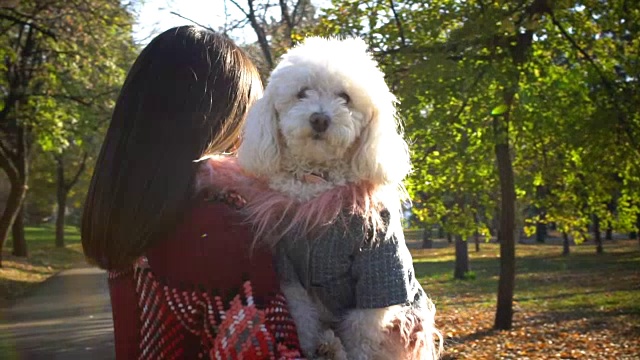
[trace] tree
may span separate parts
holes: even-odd
[[[455,236],[455,259],[456,257],[454,272],[454,279],[465,279],[467,275],[470,271],[468,249],[468,242],[459,235]]]
[[[0,249],[12,225],[20,229],[14,230],[14,249],[26,246],[21,230],[21,224],[13,225],[25,198],[29,176],[29,155],[35,144],[55,143],[64,133],[63,129],[72,116],[64,112],[76,106],[91,106],[98,103],[103,110],[109,108],[115,94],[112,87],[105,89],[100,85],[120,83],[124,70],[116,65],[122,54],[132,49],[131,32],[132,16],[120,2],[115,0],[80,0],[69,2],[58,0],[44,2],[27,0],[19,2],[12,8],[2,8],[1,56],[5,59],[0,86],[5,90],[2,94],[0,117],[0,166],[7,175],[11,184],[10,195],[0,221]]]
[[[20,228],[22,221],[22,205],[27,192],[28,169],[28,156],[31,146],[31,128],[28,124],[29,115],[33,116],[35,110],[27,95],[31,86],[38,92],[42,86],[42,81],[38,77],[44,58],[40,45],[43,40],[55,38],[51,32],[18,17],[7,13],[3,10],[1,15],[3,31],[1,40],[2,46],[0,53],[5,61],[4,65],[1,69],[3,73],[2,82],[3,94],[0,120],[0,166],[9,178],[10,188],[9,196],[0,220],[0,248],[1,250],[9,231],[18,217],[18,227],[13,231],[14,239],[14,254],[26,256],[26,244]],[[12,25],[7,30],[7,24]],[[0,253],[0,268],[2,263]]]
[[[567,232],[562,231],[563,241],[563,250],[562,255],[564,256],[568,256],[570,253],[570,241]]]
[[[229,2],[245,16],[239,19],[232,19],[221,29],[226,33],[233,30],[250,26],[257,38],[258,53],[252,45],[244,46],[253,57],[264,79],[266,79],[269,72],[274,68],[277,58],[301,39],[298,32],[314,23],[315,8],[309,0],[245,0],[244,4],[239,0],[224,0]]]
[[[76,185],[81,175],[84,171],[88,158],[88,152],[83,152],[80,160],[77,160],[77,165],[74,174],[69,178],[65,173],[66,164],[65,154],[58,154],[54,155],[56,166],[56,178],[57,190],[56,192],[57,206],[55,237],[55,243],[56,247],[64,247],[64,230],[67,204],[69,193],[74,185]]]

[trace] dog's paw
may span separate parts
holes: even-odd
[[[347,355],[345,351],[341,341],[335,334],[332,330],[325,330],[320,336],[320,343],[316,350],[316,359],[331,360],[347,360]]]

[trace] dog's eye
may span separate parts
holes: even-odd
[[[299,99],[303,99],[307,97],[307,95],[306,93],[308,89],[306,88],[304,88],[297,93],[297,98]]]
[[[351,100],[348,94],[344,92],[341,92],[341,93],[337,95],[346,101],[347,105],[350,101]]]

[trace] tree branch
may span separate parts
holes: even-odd
[[[88,157],[88,152],[84,150],[83,154],[82,159],[78,168],[76,172],[72,178],[70,182],[62,184],[64,185],[66,190],[68,191],[76,184],[79,179],[80,176],[84,170],[86,166],[86,164]]]
[[[454,121],[460,118],[461,115],[464,110],[467,106],[472,96],[470,95],[478,84],[486,72],[488,68],[482,68],[472,83],[467,90],[467,95],[460,107],[454,118]]]
[[[230,23],[226,22],[224,29],[225,33],[226,33],[233,30],[242,28],[248,24],[249,22],[250,21],[246,18],[240,20],[236,20]]]
[[[616,100],[618,95],[617,92],[617,86],[609,80],[593,58],[578,44],[564,28],[557,19],[552,11],[547,11],[553,23],[567,40],[592,66],[595,70],[614,100],[612,100],[618,112],[618,121],[622,127],[634,149],[636,154],[640,156],[640,151],[631,127],[633,124],[628,122],[622,114],[624,114],[624,110]]]
[[[0,166],[5,172],[9,178],[18,178],[18,170],[14,163],[10,152],[3,143],[0,139]]]
[[[273,68],[274,64],[266,34],[264,30],[258,21],[255,11],[254,4],[253,0],[247,0],[248,6],[249,7],[248,11],[241,6],[234,0],[229,0],[233,4],[245,15],[248,20],[258,39],[258,43],[262,52],[269,69]]]
[[[556,18],[553,11],[547,11],[553,23],[558,29],[561,33],[578,52],[591,64],[598,74],[602,80],[606,87],[610,88],[610,90],[615,90],[615,88],[607,78],[596,63],[594,59],[579,45],[563,27]]]
[[[281,14],[283,19],[287,25],[289,29],[290,30],[291,30],[293,26],[291,17],[290,16],[287,5],[286,0],[279,0],[280,10],[281,8]]]
[[[286,24],[287,29],[286,30],[289,41],[290,46],[294,46],[292,36],[293,25],[292,20],[289,13],[287,5],[286,0],[279,0],[280,10],[281,8],[281,14],[282,18]]]
[[[297,25],[299,19],[296,19],[298,14],[299,9],[300,11],[300,6],[305,0],[298,0],[295,5],[291,16],[292,22],[293,24]]]
[[[91,95],[91,96],[86,98],[82,96],[78,95],[64,94],[47,94],[39,93],[29,94],[26,96],[35,97],[46,97],[50,98],[57,99],[69,100],[84,106],[89,107],[95,106],[93,100],[108,95],[115,93],[119,90],[117,89],[111,89],[101,93]]]
[[[210,27],[203,25],[195,21],[180,14],[173,11],[172,11],[169,13],[178,17],[188,21],[196,25],[211,31],[216,31]]]
[[[244,8],[239,5],[235,0],[228,0],[233,4],[248,18],[249,18],[249,13],[246,12]]]
[[[248,0],[249,10],[248,18],[253,29],[258,39],[259,44],[269,68],[271,70],[274,66],[273,60],[267,38],[263,28],[260,25],[257,20],[254,7],[253,6],[253,0]]]
[[[31,27],[35,29],[44,35],[49,37],[56,41],[57,41],[56,35],[52,32],[34,23],[33,23],[32,19],[24,20],[6,13],[0,13],[0,18],[12,21],[14,24],[18,24]],[[28,18],[29,17],[14,10],[12,11],[24,17]]]
[[[394,2],[393,0],[389,0],[389,2],[395,21],[398,28],[399,35],[403,46],[406,46],[406,41],[403,30],[402,24],[398,15],[395,8]]]
[[[61,153],[54,153],[53,156],[57,166],[56,167],[57,178],[59,185],[62,189],[66,190],[65,183],[64,170],[64,166],[63,162],[62,155]]]

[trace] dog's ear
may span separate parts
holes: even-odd
[[[265,95],[252,106],[248,112],[247,117],[243,131],[243,136],[240,147],[238,149],[238,160],[240,165],[246,170],[256,175],[266,175],[272,173],[279,168],[280,151],[278,141],[277,114],[271,97],[267,92]]]
[[[352,159],[352,168],[359,180],[367,180],[376,185],[400,184],[411,169],[410,157],[407,143],[403,138],[398,118],[396,116],[393,95],[389,94],[391,100],[379,102],[383,106],[373,106],[370,115],[370,121],[361,134],[359,139],[359,143]]]

